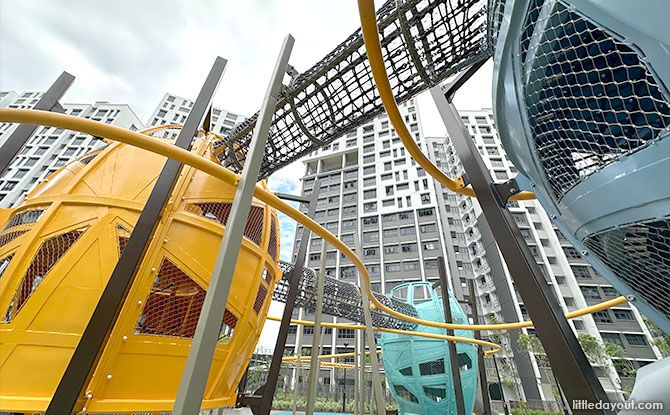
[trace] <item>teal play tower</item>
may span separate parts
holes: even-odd
[[[412,336],[384,333],[381,338],[382,353],[388,385],[398,405],[400,415],[433,415],[456,414],[456,406],[447,341]],[[433,284],[428,282],[413,282],[397,286],[389,293],[394,299],[407,302],[415,307],[421,319],[444,322],[444,309],[439,286],[433,289]],[[473,344],[457,343],[457,351],[466,413],[472,413],[477,386],[477,351]],[[466,316],[459,304],[450,292],[449,297],[453,323],[468,324]],[[416,331],[446,334],[446,330],[423,326],[417,326]],[[454,335],[473,338],[472,331],[456,330]]]

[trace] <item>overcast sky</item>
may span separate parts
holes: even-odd
[[[355,1],[311,0],[200,1],[194,2],[168,0],[152,1],[118,0],[106,2],[78,0],[64,2],[49,0],[2,1],[0,5],[0,90],[41,91],[47,88],[64,69],[77,78],[63,100],[70,103],[91,103],[98,101],[129,104],[142,121],[146,121],[165,92],[194,99],[216,56],[228,59],[228,65],[214,101],[215,105],[245,116],[253,114],[260,106],[267,83],[284,36],[290,32],[296,40],[290,62],[300,72],[308,69],[342,41],[360,25]],[[491,106],[491,64],[487,63],[458,94],[455,101],[458,109],[477,109]],[[425,135],[443,136],[445,129],[428,93],[419,96],[419,109]],[[274,190],[299,193],[298,179],[304,171],[298,162],[271,177],[270,185]],[[282,222],[282,257],[290,255],[294,226],[285,218]],[[276,323],[270,322],[261,340],[264,346],[273,345]],[[274,306],[271,312],[278,312],[282,309]]]

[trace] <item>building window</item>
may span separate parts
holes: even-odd
[[[419,217],[426,217],[433,216],[434,214],[434,210],[431,208],[427,208],[429,209],[421,209],[417,210],[417,213]]]
[[[364,203],[363,208],[364,206],[364,212],[373,212],[377,210],[377,203],[375,202],[367,202],[369,203]]]
[[[401,270],[401,265],[398,261],[397,263],[391,263],[385,264],[385,271],[388,272],[400,272]]]
[[[633,321],[634,320],[634,316],[632,311],[628,310],[617,309],[613,309],[612,311],[615,317],[619,320],[629,320]]]
[[[565,254],[568,259],[579,259],[581,258],[581,254],[575,248],[571,247],[563,247],[563,250]]]
[[[417,252],[418,250],[418,248],[416,243],[405,243],[407,244],[402,244],[401,249],[403,253],[408,253]]]
[[[314,332],[314,327],[312,326],[303,326],[303,334],[308,335],[312,335]]]
[[[379,240],[379,232],[377,231],[371,231],[369,232],[363,232],[363,242],[378,242]]]
[[[354,329],[338,329],[337,332],[337,338],[340,339],[353,339],[354,337]]]
[[[581,286],[580,288],[583,294],[586,299],[601,299],[601,297],[596,286]]]
[[[597,311],[592,314],[595,321],[595,322],[600,323],[611,323],[613,322],[607,310],[603,310],[601,311]]]
[[[577,279],[591,279],[591,276],[589,270],[587,266],[580,266],[574,265],[570,267],[572,268],[573,273]]]
[[[430,204],[431,202],[430,198],[430,194],[426,193],[422,194],[421,195],[421,200],[422,204]],[[420,216],[424,216],[422,215],[420,214]]]
[[[369,216],[371,217],[366,217],[362,218],[362,224],[365,225],[374,225],[378,224],[378,216]]]
[[[395,244],[393,245],[385,245],[384,248],[384,253],[388,255],[391,254],[397,254],[399,251],[399,245]]]
[[[419,266],[418,261],[403,261],[403,270],[406,271],[414,271],[419,269]]]
[[[365,190],[363,194],[365,200],[372,199],[376,198],[376,189],[371,189],[369,190]]]
[[[647,346],[647,342],[643,334],[624,334],[624,336],[629,344],[633,346]]]
[[[603,340],[603,342],[607,343],[616,344],[614,345],[624,346],[623,342],[619,334],[617,333],[608,333],[600,332],[601,336]]]

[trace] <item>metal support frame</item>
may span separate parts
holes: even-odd
[[[0,147],[0,176],[4,173],[14,159],[37,129],[38,125],[26,124],[20,124]],[[63,108],[58,102],[70,87],[74,81],[75,77],[67,72],[64,71],[42,96],[32,109],[39,110],[60,112]]]
[[[494,353],[492,356],[497,377],[498,382],[498,386],[503,404],[503,407],[504,415],[509,415],[509,410],[506,398],[505,397],[504,391],[500,376],[496,358]],[[490,341],[490,338],[486,340]]]
[[[385,401],[380,376],[379,359],[377,353],[377,347],[374,335],[372,319],[370,308],[370,302],[366,290],[361,289],[362,305],[365,323],[365,338],[367,341],[367,345],[370,351],[371,373],[371,380],[377,414],[381,415],[385,414]],[[365,349],[363,346],[361,351],[362,371],[362,380],[364,386],[365,384]],[[359,233],[355,235],[356,253],[360,256],[363,251]],[[359,274],[359,286],[361,285],[360,276]]]
[[[223,238],[217,255],[200,316],[173,407],[173,413],[177,415],[190,415],[198,413],[202,402],[214,352],[218,340],[228,296],[232,282],[243,235],[263,157],[270,126],[278,97],[283,86],[282,82],[294,42],[292,35],[287,35],[284,39],[279,55],[271,76],[259,117],[259,121],[254,132],[242,174],[237,186],[230,214],[226,224]]]
[[[456,415],[465,415],[465,410],[462,385],[460,373],[460,367],[458,363],[458,356],[455,342],[448,342],[449,355],[451,368],[452,379],[456,404]],[[453,323],[448,286],[446,267],[444,257],[440,256],[437,259],[437,264],[444,311],[445,323]],[[455,334],[453,329],[447,329],[446,334],[453,337]]]
[[[488,387],[488,383],[484,358],[484,351],[482,347],[477,347],[478,359],[478,368],[480,387],[482,393],[483,415],[490,415],[492,412]],[[469,304],[473,321],[473,324],[480,324],[478,307],[475,292],[474,280],[468,280],[469,298]],[[477,330],[474,333],[474,338],[481,341],[481,332]]]
[[[535,325],[536,332],[546,352],[553,370],[564,389],[568,401],[585,400],[592,402],[607,402],[608,398],[594,371],[561,310],[559,305],[515,223],[510,213],[501,202],[492,183],[491,176],[452,102],[447,99],[439,85],[430,90],[434,100],[464,168],[472,185],[487,221],[497,242],[530,316]],[[591,413],[608,413],[600,409]]]
[[[281,367],[284,350],[293,313],[294,306],[299,289],[299,281],[304,267],[311,231],[305,227],[301,236],[301,240],[298,249],[295,265],[288,279],[290,282],[287,297],[281,322],[270,366],[265,384],[255,391],[253,396],[238,396],[238,406],[249,405],[254,415],[269,415],[273,400],[277,382]],[[316,178],[308,206],[308,210],[306,214],[309,217],[314,217],[316,211],[318,198],[321,186],[321,181]]]
[[[319,272],[317,274],[316,303],[314,325],[314,331],[312,337],[312,344],[310,364],[310,369],[308,379],[308,392],[306,402],[305,415],[313,415],[315,406],[316,388],[320,371],[319,355],[321,354],[321,348],[322,338],[321,325],[323,306],[324,287],[325,283],[326,255],[327,243],[323,240],[321,251]]]
[[[182,164],[169,158],[160,173],[134,228],[75,350],[47,409],[46,415],[62,415],[82,411],[86,392],[84,391],[95,369],[130,289],[134,281],[137,271],[147,249],[150,244],[163,212],[181,172]],[[189,150],[217,89],[226,66],[227,60],[217,57],[177,138],[175,145],[180,148]]]

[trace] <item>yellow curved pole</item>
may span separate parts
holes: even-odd
[[[143,134],[100,122],[78,117],[46,111],[6,108],[0,110],[0,122],[21,123],[44,125],[76,131],[125,143],[181,162],[213,176],[234,186],[238,184],[239,176],[219,164],[161,140],[155,139]],[[257,185],[254,192],[256,198],[280,211],[300,223],[343,253],[356,267],[364,283],[363,287],[374,306],[390,315],[402,320],[422,325],[444,329],[465,330],[505,330],[532,326],[531,322],[506,323],[491,325],[478,325],[450,324],[425,320],[406,315],[381,304],[371,292],[369,274],[361,259],[342,241],[320,225],[270,192]],[[626,302],[625,297],[619,297],[612,300],[566,314],[570,318],[581,316]]]
[[[464,337],[444,335],[435,333],[418,332],[414,331],[394,329],[379,327],[373,327],[373,330],[382,332],[414,336],[440,340],[452,341],[455,342],[475,344],[475,345],[491,347],[491,349],[484,352],[486,355],[496,353],[502,350],[500,345],[487,341]],[[340,323],[328,323],[322,322],[320,326],[328,328],[344,328],[348,329],[361,330],[365,329],[365,325]],[[316,324],[312,321],[295,319],[291,319],[291,323],[310,326]],[[267,316],[266,319],[273,321],[281,321],[281,317],[273,316]]]
[[[460,194],[476,198],[473,188],[465,186],[462,178],[452,179],[447,176],[426,157],[414,140],[403,119],[395,100],[385,67],[378,32],[374,4],[374,0],[358,0],[358,4],[362,33],[371,70],[384,107],[393,126],[406,149],[412,157],[428,174],[450,190]],[[524,191],[511,196],[510,200],[528,200],[535,199],[534,193]]]

